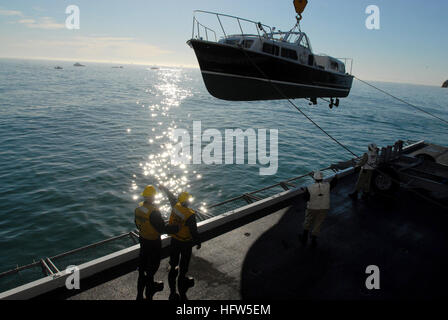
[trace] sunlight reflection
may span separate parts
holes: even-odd
[[[138,184],[133,180],[131,184],[131,193],[139,192],[144,184],[156,184],[160,183],[164,185],[172,192],[176,195],[183,191],[190,191],[190,180],[202,179],[202,176],[195,171],[190,175],[187,166],[183,164],[179,164],[175,165],[171,164],[171,153],[174,152],[173,143],[171,140],[172,131],[177,128],[181,120],[176,109],[180,107],[183,100],[191,96],[192,92],[181,85],[187,81],[186,76],[182,69],[178,69],[160,68],[151,80],[151,87],[144,90],[150,100],[145,102],[147,114],[148,136],[147,135],[148,149],[147,162],[139,164],[141,171],[140,177],[144,180]],[[156,203],[159,207],[162,215],[166,218],[170,215],[171,207],[165,194],[159,192],[156,197]],[[143,101],[137,101],[137,105],[143,105]],[[139,196],[134,194],[132,199],[136,200]],[[203,210],[205,213],[205,203],[202,203]]]

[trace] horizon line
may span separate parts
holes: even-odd
[[[72,62],[99,63],[100,64],[128,65],[130,66],[132,65],[151,66],[164,67],[192,69],[200,69],[198,64],[193,65],[189,64],[158,63],[140,62],[142,61],[134,62],[130,62],[111,60],[82,59],[66,58],[35,57],[32,58],[28,57],[16,57],[0,56],[0,59],[22,60],[43,61],[49,61]],[[422,83],[418,83],[402,81],[381,80],[377,79],[367,79],[361,79],[365,81],[388,83],[416,85],[435,87],[441,87],[442,85]]]
[[[108,60],[86,59],[64,58],[37,57],[18,57],[0,56],[0,59],[21,60],[43,61],[68,62],[73,62],[96,63],[102,64],[125,65],[136,65],[147,66],[170,67],[174,67],[192,69],[199,69],[199,65],[184,64],[162,63],[154,63],[138,61],[136,62],[126,61]]]

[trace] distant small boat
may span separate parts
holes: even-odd
[[[154,70],[159,70],[159,67],[152,67],[149,69]]]
[[[442,88],[448,88],[448,80],[443,83]]]
[[[76,63],[72,66],[79,67],[84,67],[86,66],[79,63]]]
[[[57,67],[53,67],[55,68],[53,69],[62,70],[63,68],[59,66],[55,66]]]
[[[122,69],[124,67],[122,66],[114,66],[111,68],[118,68]]]

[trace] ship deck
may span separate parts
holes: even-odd
[[[393,199],[384,198],[353,202],[347,196],[355,183],[356,175],[352,174],[341,179],[332,194],[332,208],[323,225],[317,248],[303,247],[298,239],[304,217],[305,202],[300,195],[285,207],[251,222],[240,225],[225,233],[203,243],[201,250],[194,249],[189,274],[196,279],[196,285],[188,291],[189,300],[284,299],[427,299],[444,297],[448,281],[446,276],[448,240],[446,230],[448,215],[441,208],[425,202],[409,191],[400,191]],[[97,285],[90,283],[89,289],[66,298],[73,299],[116,299],[133,300],[136,296],[137,271],[133,265],[130,272],[119,272],[119,276],[109,275],[110,279]],[[367,278],[366,269],[370,265],[377,265],[380,271],[380,290],[367,290],[365,284]],[[167,281],[168,259],[164,258],[155,279],[165,281],[165,291],[155,294],[154,299],[167,299],[169,292]]]

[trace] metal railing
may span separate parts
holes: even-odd
[[[262,38],[262,34],[261,36],[260,31],[261,29],[266,37],[269,34],[274,34],[273,32],[274,28],[264,24],[243,18],[238,17],[230,15],[207,11],[199,10],[194,10],[193,23],[192,39],[202,39],[200,31],[201,31],[201,26],[205,31],[206,38],[208,42],[208,31],[213,32],[215,36],[215,42],[217,39],[216,32],[212,29],[207,27],[200,23],[196,17],[198,13],[201,14],[207,14],[211,15],[216,16],[218,22],[224,38],[226,38],[230,35],[226,31],[223,25],[221,18],[229,18],[235,20],[240,31],[242,36],[257,36],[256,34],[245,33],[242,26],[241,22],[246,22],[254,25],[257,30],[258,37]],[[268,32],[263,28],[269,29],[269,32]]]
[[[344,61],[344,64],[346,68],[346,73],[347,71],[347,66],[350,61],[350,70],[349,74],[352,75],[353,63],[353,58],[335,58],[339,60]]]
[[[193,20],[193,25],[192,38],[195,38],[195,30],[197,31],[197,35],[196,37],[197,39],[201,39],[202,38],[200,34],[201,27],[204,29],[206,37],[206,40],[209,41],[208,35],[208,31],[212,32],[214,34],[215,42],[217,42],[217,38],[216,33],[215,31],[205,26],[198,21],[194,15]],[[196,29],[194,28],[197,27]]]
[[[317,56],[333,58],[339,60],[343,61],[345,66],[346,71],[344,71],[347,73],[351,75],[352,75],[353,65],[354,61],[353,58],[340,57],[336,57],[336,58],[329,55],[325,53],[316,53],[315,55]],[[346,67],[348,66],[348,63],[350,63],[350,68]],[[349,72],[346,70],[350,69],[350,72]]]
[[[115,252],[120,249],[123,249],[138,243],[138,235],[132,231],[91,244],[53,256],[44,258],[29,264],[11,269],[0,273],[0,292],[8,290],[23,284],[37,280],[43,277],[52,276],[65,269],[70,265],[79,265],[84,262],[90,261],[98,257],[98,252],[93,252],[90,249],[102,247],[102,256],[107,249],[108,243],[114,246],[110,248],[107,253]],[[120,240],[122,243],[118,243]]]

